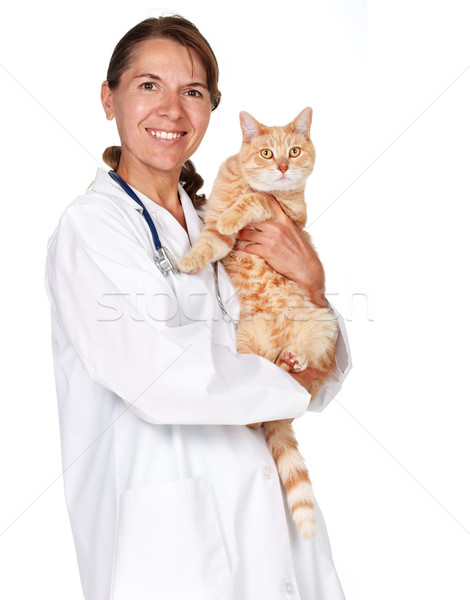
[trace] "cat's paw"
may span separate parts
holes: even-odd
[[[191,254],[187,254],[178,260],[177,264],[180,271],[186,273],[193,274],[198,272],[202,270],[205,265],[203,260],[195,255],[190,253]]]
[[[286,349],[282,354],[282,359],[285,364],[290,368],[290,370],[296,373],[304,370],[307,368],[308,364],[306,357],[299,353],[298,353],[291,349]]]
[[[241,228],[238,220],[233,217],[233,215],[227,214],[222,214],[219,218],[217,222],[217,230],[223,235],[232,235],[238,232]]]
[[[247,427],[248,427],[255,430],[261,427],[262,423],[255,423],[253,424],[248,424]]]

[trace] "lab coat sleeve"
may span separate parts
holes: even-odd
[[[328,302],[329,306],[334,312],[338,320],[339,330],[336,346],[335,365],[328,378],[308,407],[307,411],[321,411],[327,406],[340,390],[345,379],[352,367],[350,352],[344,319],[332,305]]]
[[[114,205],[84,196],[66,209],[49,244],[46,272],[46,285],[54,317],[83,363],[91,379],[118,395],[135,414],[151,423],[194,424],[243,424],[298,417],[305,413],[309,403],[308,393],[291,377],[266,359],[253,355],[237,355],[228,347],[212,342],[210,329],[204,321],[180,326],[174,292],[164,277],[157,269],[150,254],[129,221]]]

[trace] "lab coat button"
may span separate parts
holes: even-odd
[[[291,582],[287,582],[285,586],[285,589],[288,594],[294,594],[295,590],[295,585]]]
[[[272,471],[271,467],[267,466],[263,468],[264,477],[267,479],[271,479],[272,477]]]

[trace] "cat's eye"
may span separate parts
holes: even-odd
[[[270,159],[273,157],[273,153],[270,149],[266,148],[260,151],[261,156],[266,159]]]
[[[297,157],[300,155],[301,151],[299,147],[294,147],[290,149],[289,154],[290,157]]]

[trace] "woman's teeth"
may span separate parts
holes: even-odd
[[[166,139],[170,140],[180,138],[182,134],[180,133],[162,131],[158,130],[154,130],[148,129],[147,131],[152,135],[157,138]]]

